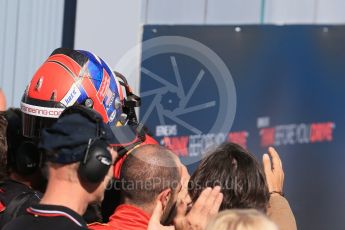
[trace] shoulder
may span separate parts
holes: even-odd
[[[75,230],[88,229],[74,224],[66,221],[60,218],[36,217],[38,216],[28,215],[23,215],[8,223],[3,229],[4,230],[15,230],[19,229],[34,230],[47,230],[45,229],[54,230],[59,230],[64,229]]]
[[[274,194],[270,196],[269,205],[267,211],[267,215],[272,221],[276,223],[280,230],[296,230],[297,228],[296,221],[294,215],[287,199],[282,196]]]
[[[32,220],[30,217],[31,216],[24,215],[23,216],[17,217],[15,220],[11,221],[4,226],[3,230],[21,229],[31,229],[27,227],[29,227]]]

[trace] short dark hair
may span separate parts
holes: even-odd
[[[133,150],[126,158],[121,168],[120,178],[122,183],[122,196],[133,204],[140,205],[151,204],[161,192],[170,187],[174,192],[177,186],[180,182],[180,174],[176,160],[172,152],[163,146],[155,145],[144,145]]]
[[[221,186],[224,197],[221,205],[220,210],[238,208],[242,209],[253,208],[262,211],[266,211],[269,199],[269,193],[265,177],[262,169],[255,157],[239,145],[232,143],[224,143],[212,152],[205,158],[202,161],[191,177],[189,187],[189,193],[193,202],[195,202],[204,188],[209,187],[213,187],[217,185]]]

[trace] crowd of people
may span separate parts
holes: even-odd
[[[249,151],[234,143],[225,143],[211,150],[190,177],[186,167],[171,150],[158,144],[145,130],[136,117],[135,108],[140,106],[140,98],[133,93],[124,76],[112,70],[101,58],[87,51],[60,48],[55,50],[36,72],[24,93],[20,109],[14,108],[6,109],[6,100],[1,90],[0,95],[0,229],[8,230],[23,229],[121,229],[138,230],[143,229],[158,230],[163,229],[192,230],[196,229],[245,230],[257,229],[274,230],[293,230],[298,228],[293,213],[283,193],[284,173],[279,155],[274,148],[269,148],[268,153],[263,155],[261,164]]]

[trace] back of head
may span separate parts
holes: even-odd
[[[269,198],[269,193],[263,171],[257,160],[246,150],[237,144],[229,143],[224,143],[215,150],[202,161],[191,177],[190,182],[189,193],[194,203],[195,202],[204,188],[209,187],[213,187],[217,185],[221,185],[224,198],[220,210],[238,208],[254,208],[265,212],[266,210]]]
[[[49,128],[43,129],[39,147],[43,150],[45,150],[44,157],[45,161],[54,166],[53,168],[59,165],[67,169],[74,171],[74,175],[77,175],[78,170],[78,176],[89,183],[97,184],[103,181],[104,178],[107,174],[112,163],[112,157],[108,149],[108,141],[111,140],[112,136],[110,128],[104,123],[100,114],[95,111],[79,105],[74,105],[64,110],[64,111],[56,122]]]
[[[234,209],[232,210],[226,210],[219,213],[214,220],[209,223],[206,230],[278,230],[277,226],[263,214],[256,210],[250,209],[238,210],[240,209]]]
[[[173,193],[180,182],[180,175],[177,163],[173,153],[164,147],[157,145],[148,145],[141,146],[133,150],[131,154],[128,155],[121,168],[121,180],[124,182],[123,187],[123,196],[126,201],[132,204],[140,206],[153,203],[159,194],[164,190],[170,188],[172,188]]]

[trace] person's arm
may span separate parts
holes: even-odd
[[[297,229],[295,218],[288,202],[284,197],[278,194],[277,194],[272,193],[270,197],[269,204],[267,212],[267,215],[272,221],[276,223],[280,230],[293,230]]]
[[[0,111],[2,112],[6,111],[6,98],[1,88],[0,89]]]
[[[264,153],[263,158],[263,165],[270,195],[269,205],[267,210],[267,214],[270,219],[277,224],[280,230],[293,230],[297,229],[295,218],[288,202],[283,196],[284,173],[281,160],[277,151],[273,148],[269,148],[268,151],[269,155]],[[271,162],[270,156],[273,160]]]
[[[7,141],[6,137],[7,125],[7,121],[5,117],[6,105],[6,100],[2,90],[0,88],[0,180],[2,180],[6,177],[7,163]]]

